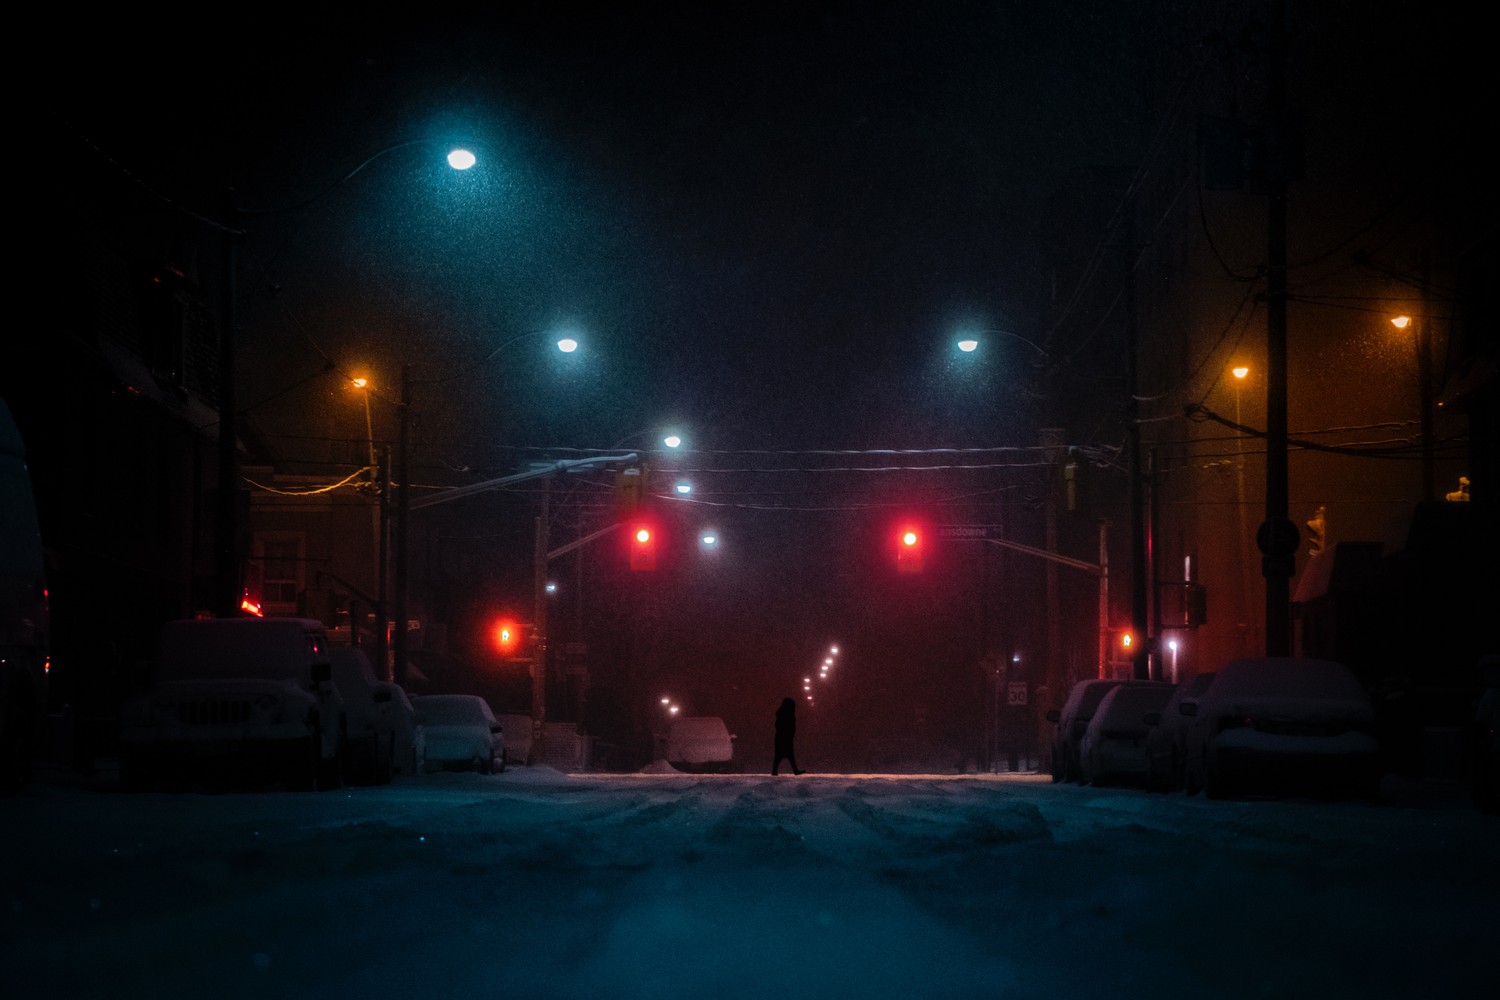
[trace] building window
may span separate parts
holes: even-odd
[[[265,609],[268,614],[296,614],[298,607],[298,595],[301,589],[300,580],[300,544],[298,539],[267,539],[262,542],[263,596]]]

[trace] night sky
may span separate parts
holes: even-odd
[[[990,613],[958,576],[901,592],[883,547],[889,522],[914,505],[966,503],[951,519],[995,520],[994,505],[1027,494],[1026,474],[788,471],[993,462],[994,456],[829,455],[838,450],[1030,446],[1043,413],[1023,388],[1033,356],[1013,339],[970,359],[953,352],[953,332],[965,325],[1044,337],[1050,200],[1068,175],[1129,176],[1157,127],[1143,108],[1172,82],[1180,3],[949,3],[677,6],[508,4],[486,16],[245,8],[223,24],[92,20],[86,36],[48,36],[55,58],[41,110],[57,140],[111,161],[143,189],[216,220],[228,185],[242,214],[238,309],[242,411],[256,442],[287,472],[358,460],[364,418],[341,375],[372,376],[376,438],[393,439],[397,372],[407,363],[416,382],[415,484],[439,488],[507,474],[533,460],[650,441],[655,428],[680,427],[692,450],[673,461],[699,484],[698,503],[670,513],[679,536],[713,523],[726,540],[713,565],[699,565],[685,543],[649,585],[601,572],[589,586],[612,600],[595,612],[575,593],[572,616],[653,620],[655,671],[698,692],[699,710],[759,722],[826,642],[867,643],[868,684],[903,704],[939,689],[957,704],[971,697],[979,678],[956,668],[946,682],[922,671],[984,651]],[[534,495],[519,490],[444,512],[433,530],[467,552],[475,600],[526,603]],[[1376,33],[1376,14],[1317,21],[1342,55],[1319,66],[1334,82],[1370,94],[1350,120],[1415,114],[1423,100],[1393,105],[1390,76],[1366,75],[1404,33],[1427,47],[1405,67],[1427,95],[1447,27],[1412,26],[1413,4],[1388,3],[1392,34]],[[609,513],[607,485],[598,477],[561,490],[561,530],[585,531]],[[438,160],[450,143],[474,149],[480,166],[457,175]],[[549,331],[574,331],[585,347],[569,358],[546,353]],[[1230,36],[1198,41],[1230,50],[1253,42]]]

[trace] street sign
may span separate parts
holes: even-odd
[[[1023,681],[1013,681],[1008,683],[1007,690],[1007,706],[1026,706],[1028,702],[1027,683]]]
[[[949,540],[981,540],[1003,537],[1000,525],[937,525],[936,530],[938,538]]]

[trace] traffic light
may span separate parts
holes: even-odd
[[[656,566],[656,538],[655,531],[649,524],[637,523],[630,526],[630,535],[628,540],[630,569],[637,572],[654,570]]]
[[[909,527],[901,530],[897,543],[897,561],[899,571],[903,573],[917,573],[922,570],[923,560],[921,532],[917,528]]]
[[[498,653],[504,658],[514,658],[522,655],[525,644],[524,627],[512,619],[504,618],[495,622],[492,631],[492,642]]]
[[[636,516],[640,509],[645,489],[646,472],[641,468],[632,467],[620,470],[616,475],[616,498],[618,515],[622,521]]]

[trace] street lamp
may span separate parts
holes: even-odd
[[[237,292],[238,244],[243,237],[242,221],[245,216],[272,216],[304,209],[336,190],[377,160],[397,150],[432,143],[429,139],[418,139],[392,144],[376,151],[321,191],[300,202],[275,208],[242,208],[237,204],[232,187],[225,190],[223,201],[224,218],[220,227],[223,238],[219,361],[218,496],[215,547],[216,558],[213,611],[223,618],[237,613],[241,597],[238,543],[240,515],[236,501],[239,489],[236,338],[237,318],[235,307]],[[474,166],[478,159],[467,150],[452,150],[446,160],[453,169],[464,170]],[[399,633],[404,648],[404,626]]]
[[[368,379],[364,377],[356,377],[350,380],[352,385],[355,389],[361,390],[367,427],[368,459],[370,467],[371,482],[375,481],[377,463],[373,438],[373,430],[369,397],[371,386]]]
[[[1235,390],[1236,455],[1235,469],[1236,485],[1236,507],[1238,514],[1239,528],[1235,550],[1238,562],[1239,599],[1243,617],[1248,618],[1247,613],[1250,599],[1248,575],[1249,563],[1247,548],[1251,537],[1248,524],[1249,514],[1246,495],[1244,457],[1245,433],[1242,428],[1242,389],[1251,369],[1246,364],[1237,364],[1231,369]],[[1172,665],[1175,673],[1175,651]]]
[[[647,435],[660,434],[659,443],[667,449],[678,449],[683,443],[683,439],[679,433],[673,430],[661,431],[656,428],[645,428],[628,434],[622,437],[610,447],[611,452],[617,450],[629,442]]]
[[[1417,364],[1421,459],[1422,489],[1423,501],[1434,500],[1435,492],[1433,442],[1433,394],[1431,378],[1431,362],[1427,324],[1419,322],[1411,316],[1403,314],[1392,318],[1390,322],[1398,330],[1403,332],[1414,327],[1415,336],[1413,341]]]
[[[400,407],[400,425],[398,443],[397,524],[393,571],[394,583],[393,617],[395,622],[394,673],[396,683],[404,685],[406,679],[408,618],[407,613],[408,545],[410,510],[410,429],[412,385],[409,363],[403,363]],[[537,636],[534,655],[538,661],[536,687],[541,690],[544,683],[541,666],[545,662],[546,642],[545,561],[546,546],[545,515],[538,519],[536,547],[542,561],[535,568],[535,627]],[[513,345],[525,340],[549,334],[545,329],[517,335],[505,341],[479,361],[455,373],[442,377],[418,380],[417,384],[441,384],[470,375]],[[564,337],[554,345],[561,353],[573,353],[579,346],[576,338]]]
[[[1012,331],[997,329],[983,329],[979,330],[965,330],[960,333],[956,343],[957,348],[964,353],[972,354],[977,352],[981,346],[981,337],[1001,337],[1015,340],[1029,347],[1043,357],[1050,360],[1051,356],[1045,349],[1026,337]]]

